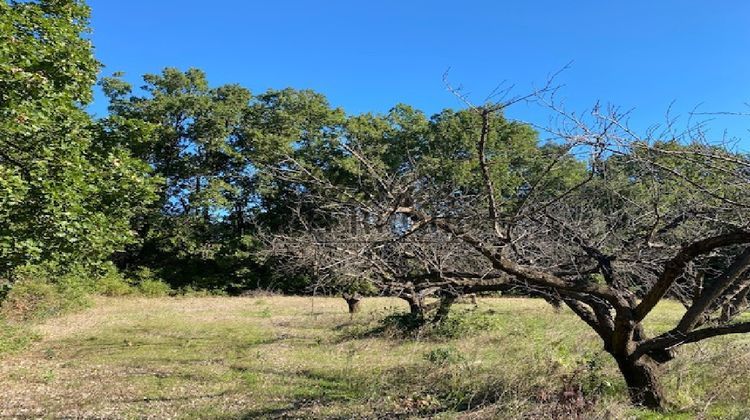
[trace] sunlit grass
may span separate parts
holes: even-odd
[[[558,396],[568,382],[582,387],[587,402],[585,418],[653,417],[657,415],[631,409],[614,363],[603,351],[594,333],[567,310],[555,310],[541,300],[508,298],[480,299],[478,306],[458,305],[454,316],[480,319],[482,327],[467,336],[456,330],[447,335],[410,338],[373,333],[386,315],[407,309],[399,299],[365,299],[362,312],[351,318],[342,298],[264,297],[252,298],[215,297],[142,299],[134,298],[99,299],[91,310],[42,323],[34,331],[44,338],[26,350],[0,358],[0,384],[5,396],[0,402],[0,416],[139,417],[238,417],[347,418],[355,415],[367,417],[524,418],[566,413]],[[750,415],[746,408],[750,403],[750,338],[734,336],[685,347],[677,359],[666,366],[665,386],[675,408],[668,418],[689,418],[700,415],[739,418]],[[649,318],[647,328],[653,333],[667,330],[683,311],[677,303],[665,302]]]

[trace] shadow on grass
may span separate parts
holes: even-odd
[[[245,419],[268,418],[276,419],[285,418],[338,418],[343,419],[352,418],[348,416],[336,416],[316,414],[315,410],[334,404],[356,401],[362,398],[361,391],[352,382],[341,376],[334,373],[329,373],[318,371],[304,370],[295,373],[270,371],[260,371],[265,375],[283,376],[289,379],[286,385],[292,387],[288,395],[294,399],[281,407],[269,407],[256,409],[244,413],[239,417]]]
[[[485,332],[503,330],[508,322],[493,309],[479,309],[471,307],[452,310],[442,322],[426,322],[418,316],[407,312],[399,312],[390,314],[378,320],[371,320],[363,322],[351,321],[337,326],[333,329],[338,332],[338,338],[332,342],[338,344],[352,340],[374,338],[378,338],[398,340],[425,339],[439,341],[448,339],[465,338]]]
[[[332,329],[338,333],[336,338],[328,342],[332,344],[340,344],[355,340],[375,338],[398,340],[418,338],[423,333],[429,329],[429,325],[426,325],[415,316],[407,312],[400,312],[387,315],[378,320],[372,320],[363,321],[353,320],[340,324]]]
[[[121,338],[106,340],[102,340],[94,338],[87,340],[91,344],[71,342],[58,346],[52,346],[48,349],[55,350],[67,349],[72,353],[69,358],[80,360],[87,357],[100,357],[106,355],[110,356],[120,354],[131,353],[143,349],[167,350],[177,348],[183,348],[187,351],[200,351],[207,348],[246,349],[266,345],[272,345],[291,338],[282,336],[248,340],[234,339],[228,341],[212,337],[199,337],[172,338],[150,341],[143,340],[143,337]],[[155,362],[160,358],[154,358]]]
[[[162,402],[187,401],[190,401],[206,399],[212,399],[216,398],[223,397],[230,393],[227,391],[222,391],[222,392],[210,394],[200,395],[170,396],[154,397],[150,397],[136,398],[128,400],[124,400],[123,402],[128,403],[139,403]]]
[[[301,399],[290,403],[282,407],[272,408],[261,408],[243,413],[237,418],[244,419],[291,419],[308,418],[347,419],[351,416],[330,417],[332,416],[316,416],[303,412],[307,408],[329,404],[331,401],[312,401]]]

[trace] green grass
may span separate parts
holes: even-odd
[[[664,381],[675,410],[661,415],[629,407],[623,382],[593,333],[569,311],[556,311],[542,301],[529,299],[481,299],[477,308],[459,304],[444,330],[408,338],[377,331],[386,316],[407,308],[397,299],[365,299],[362,312],[351,319],[343,299],[265,296],[256,298],[201,297],[189,298],[99,298],[91,310],[39,323],[31,333],[3,326],[0,345],[14,348],[0,357],[0,417],[100,417],[130,418],[176,416],[182,418],[342,418],[361,417],[444,418],[506,418],[569,417],[577,413],[583,418],[744,418],[750,416],[750,338],[742,336],[727,337],[683,348],[677,359],[666,366]],[[665,302],[648,320],[649,332],[664,331],[682,313],[679,305]],[[585,402],[579,406],[563,403],[558,396],[567,384],[583,389]],[[21,337],[42,336],[40,341],[16,342]]]
[[[0,318],[0,357],[7,354],[17,353],[27,348],[35,341],[40,339],[40,336],[32,331],[25,324],[15,324],[9,323]]]

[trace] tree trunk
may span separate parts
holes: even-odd
[[[424,303],[422,298],[415,293],[413,295],[403,296],[402,298],[408,302],[410,310],[411,315],[418,319],[422,319],[424,316]]]
[[[343,293],[343,297],[347,303],[349,312],[351,315],[360,311],[360,304],[363,297],[357,293],[353,294]]]
[[[748,292],[750,292],[750,287],[746,288],[734,297],[726,304],[722,308],[720,319],[720,323],[726,323],[730,321],[741,312],[748,308]]]
[[[616,357],[619,368],[627,384],[631,400],[634,404],[657,410],[665,409],[665,404],[664,393],[659,378],[657,363],[652,360],[647,356],[643,356],[638,360],[634,362],[620,357]]]
[[[432,321],[435,324],[439,324],[443,322],[447,317],[450,311],[451,307],[458,297],[455,296],[445,296],[440,299],[439,305],[435,314]]]

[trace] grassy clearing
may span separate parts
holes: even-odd
[[[629,408],[624,387],[611,360],[602,352],[594,334],[566,310],[557,312],[540,300],[506,298],[480,300],[478,307],[458,305],[453,328],[470,330],[470,336],[457,338],[454,329],[438,336],[409,339],[370,334],[387,315],[406,307],[396,299],[366,299],[361,313],[350,320],[343,299],[291,297],[230,298],[202,297],[198,298],[100,298],[90,310],[41,323],[33,329],[42,339],[25,351],[5,354],[0,361],[0,416],[110,417],[323,418],[379,417],[394,418],[490,418],[569,417],[578,413],[584,418],[659,418],[655,414]],[[750,338],[736,336],[685,347],[678,358],[667,367],[666,385],[676,409],[667,418],[715,417],[746,418],[750,413]],[[681,313],[680,306],[668,303],[660,306],[648,325],[652,331],[664,330]],[[570,403],[560,400],[561,391],[571,387],[583,389],[584,400]]]

